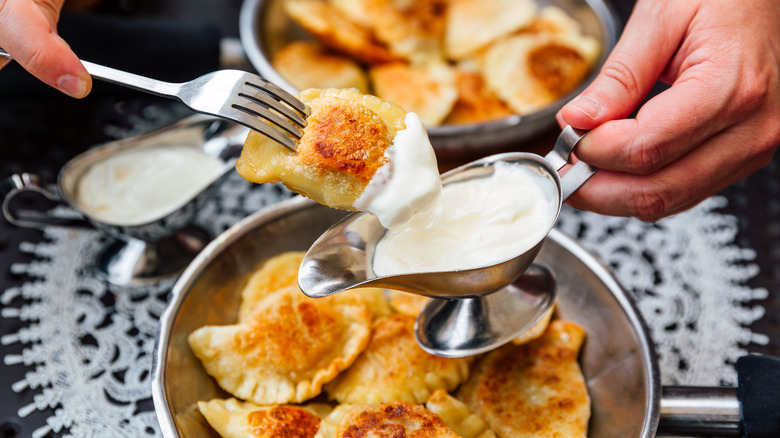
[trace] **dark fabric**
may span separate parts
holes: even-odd
[[[58,32],[81,59],[160,80],[178,82],[189,80],[216,69],[219,61],[220,39],[219,31],[210,23],[195,21],[179,21],[145,18],[128,18],[123,16],[63,13],[58,26]],[[20,96],[29,99],[31,95],[49,98],[60,97],[59,93],[42,84],[17,65],[12,65],[0,71],[0,100]],[[105,92],[116,93],[123,89],[105,82],[93,81],[93,91],[99,94]]]
[[[92,92],[86,98],[79,100],[73,99],[38,81],[14,62],[0,70],[0,179],[14,172],[58,169],[69,159],[89,147],[112,139],[107,130],[125,126],[129,117],[144,117],[143,112],[152,102],[158,107],[169,108],[173,114],[191,114],[180,102],[94,79]],[[164,81],[179,82],[190,80],[219,68],[220,43],[221,35],[216,26],[203,21],[120,16],[116,15],[63,13],[57,29],[81,59]],[[55,175],[42,175],[49,180]]]
[[[742,419],[745,438],[780,438],[780,358],[755,355],[750,355],[739,358],[737,363],[738,379],[738,397],[742,405]]]

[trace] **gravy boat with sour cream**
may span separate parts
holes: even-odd
[[[306,296],[321,297],[359,287],[384,287],[435,298],[418,317],[416,328],[417,339],[423,349],[437,355],[456,357],[482,353],[504,344],[530,328],[544,316],[554,301],[554,280],[549,270],[540,265],[531,265],[557,220],[563,202],[598,170],[581,161],[573,165],[561,177],[558,172],[568,163],[573,148],[586,133],[567,126],[560,135],[552,151],[545,156],[520,152],[492,155],[449,171],[442,176],[443,185],[489,176],[497,162],[507,162],[523,166],[550,182],[556,210],[542,237],[530,249],[498,263],[464,269],[410,273],[382,276],[376,275],[372,267],[376,248],[386,231],[375,216],[367,213],[354,213],[332,226],[312,245],[304,258],[299,271],[299,286]]]
[[[181,272],[192,259],[212,238],[207,232],[191,225],[194,216],[216,190],[220,181],[233,170],[249,128],[207,116],[195,115],[149,133],[114,141],[86,151],[68,161],[59,172],[57,184],[44,184],[38,175],[27,173],[14,174],[0,183],[0,194],[3,198],[3,214],[10,223],[21,227],[38,228],[53,226],[96,229],[113,238],[96,257],[96,267],[108,282],[121,286],[139,286],[169,278]],[[79,206],[77,191],[81,180],[92,166],[121,152],[166,146],[191,147],[222,162],[214,180],[206,182],[201,190],[172,205],[161,214],[130,224],[111,223],[100,219]],[[65,204],[66,210],[48,209],[49,205],[35,204],[34,208],[17,208],[13,199],[26,192],[36,193],[57,204]]]

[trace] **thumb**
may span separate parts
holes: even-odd
[[[91,77],[64,40],[57,35],[53,25],[36,3],[31,1],[7,1],[0,11],[0,45],[27,71],[42,81],[73,97],[80,98],[86,96],[91,88]]]
[[[671,59],[683,38],[687,22],[679,13],[673,14],[669,13],[670,8],[665,0],[639,0],[618,42],[595,79],[584,91],[561,109],[557,116],[559,122],[581,129],[590,130],[608,121],[627,118],[641,102],[656,82]]]

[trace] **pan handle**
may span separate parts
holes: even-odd
[[[755,355],[749,355],[737,359],[738,388],[718,387],[711,388],[699,387],[663,387],[658,435],[665,436],[716,437],[773,438],[780,437],[780,358]]]
[[[731,387],[692,387],[673,386],[664,387],[660,407],[660,415],[658,436],[721,437],[741,437],[741,407],[737,397],[738,389]]]

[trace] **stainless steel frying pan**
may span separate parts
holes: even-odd
[[[576,242],[554,229],[536,260],[556,268],[555,273],[558,286],[557,316],[583,324],[588,334],[580,359],[592,401],[592,416],[589,427],[589,438],[653,437],[657,434],[676,434],[688,436],[740,436],[742,411],[735,388],[701,388],[661,387],[656,355],[643,320],[630,298],[607,269]],[[250,273],[270,257],[285,251],[306,250],[317,237],[345,214],[301,198],[295,198],[252,215],[219,236],[199,254],[176,283],[169,307],[162,317],[154,361],[153,399],[163,434],[166,438],[217,436],[197,411],[196,401],[227,396],[205,372],[188,347],[186,338],[189,333],[206,324],[229,324],[235,322],[242,288]]]

